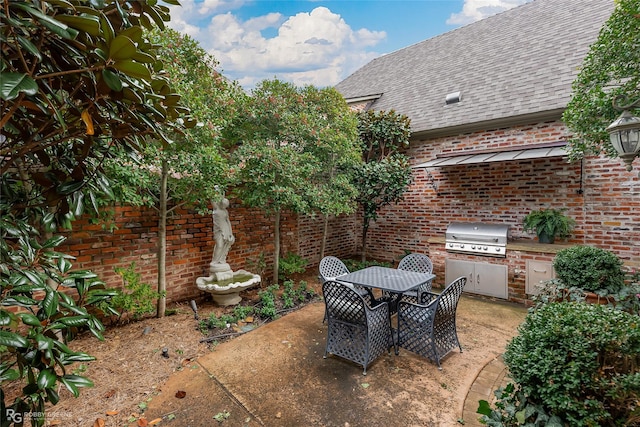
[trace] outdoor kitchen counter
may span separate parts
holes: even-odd
[[[563,249],[569,247],[576,245],[574,244],[559,243],[549,244],[539,243],[535,241],[526,239],[517,239],[515,240],[508,240],[506,249],[509,251],[517,251],[537,253],[550,253],[554,254]],[[445,245],[445,237],[432,237],[428,239],[428,243],[439,244]]]

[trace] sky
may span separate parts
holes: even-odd
[[[375,58],[444,33],[532,0],[316,0],[298,1],[280,0],[276,1],[256,0],[181,0],[181,7],[171,7],[170,27],[193,38],[219,62],[218,70],[228,78],[238,81],[245,89],[250,90],[261,80],[276,78],[302,86],[309,84],[319,87],[334,86],[364,65]]]

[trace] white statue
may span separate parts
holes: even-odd
[[[228,198],[224,198],[219,202],[213,202],[213,221],[214,223],[213,228],[215,244],[212,260],[212,263],[217,263],[222,264],[226,263],[226,257],[231,247],[235,240],[232,230],[228,212],[229,202]]]

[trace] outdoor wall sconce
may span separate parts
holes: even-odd
[[[634,107],[640,107],[640,98],[631,103],[626,105],[622,105],[618,103],[620,99],[625,99],[625,96],[615,96],[612,103],[615,109],[622,112],[618,118],[605,129],[609,133],[611,143],[618,153],[620,158],[625,162],[627,171],[631,171],[634,158],[640,155],[640,118],[632,115],[629,110]]]

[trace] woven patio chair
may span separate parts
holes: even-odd
[[[334,256],[326,256],[320,261],[319,268],[319,277],[322,283],[323,283],[329,280],[335,280],[339,281],[339,277],[348,274],[350,272],[346,265],[338,258]],[[358,285],[354,285],[350,283],[343,282],[348,286],[356,290],[367,302],[371,306],[376,305],[378,301],[374,297],[371,290]]]
[[[398,305],[398,343],[400,347],[418,354],[429,359],[437,364],[438,368],[442,370],[440,362],[456,345],[462,353],[462,348],[458,339],[456,327],[456,312],[459,299],[466,283],[466,277],[463,276],[455,280],[450,284],[439,294],[428,292],[434,299],[429,304],[418,304],[416,296],[403,296]]]
[[[386,350],[389,351],[393,345],[388,303],[381,303],[371,308],[360,294],[353,289],[340,282],[330,280],[323,283],[323,294],[326,306],[326,312],[328,324],[328,331],[324,359],[329,354],[341,357],[363,366],[363,375],[366,375],[367,367]]]
[[[433,264],[430,258],[426,255],[418,253],[411,253],[402,258],[399,263],[397,269],[402,270],[423,273],[432,273],[433,268]],[[432,280],[420,286],[417,290],[405,293],[404,295],[413,296],[417,296],[418,298],[417,302],[424,303],[428,302],[431,299],[428,294],[432,289]],[[392,301],[393,299],[389,292],[385,291],[382,295],[381,300],[388,301]],[[392,314],[396,312],[393,307],[391,307]]]

